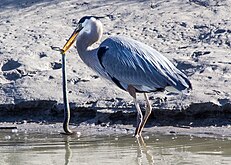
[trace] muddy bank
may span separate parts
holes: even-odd
[[[182,123],[185,125],[198,126],[198,124],[205,126],[214,125],[220,126],[229,124],[231,117],[231,104],[227,104],[220,106],[210,102],[205,103],[193,103],[188,107],[184,109],[162,109],[154,108],[150,117],[149,122],[150,123],[154,122],[154,125],[174,125]],[[41,121],[43,120],[49,122],[62,121],[63,115],[63,104],[58,104],[57,101],[40,100],[38,101],[26,101],[16,104],[0,105],[0,121],[13,121],[13,119],[19,120],[24,118],[27,120],[35,120]],[[81,107],[74,103],[70,103],[71,113],[71,121],[74,123],[79,124],[82,122],[91,122],[96,124],[107,123],[113,124],[117,123],[127,125],[136,123],[136,111],[134,105],[129,106],[125,107],[98,107],[100,106]],[[140,107],[144,109],[144,105]]]
[[[191,104],[188,108],[179,110],[159,109],[154,109],[150,117],[144,130],[144,135],[155,133],[159,134],[180,135],[188,135],[204,137],[219,137],[224,138],[231,137],[231,131],[230,127],[231,119],[231,104],[226,104],[221,106],[211,103],[203,103],[199,104]],[[79,107],[75,104],[71,104],[71,128],[77,132],[80,132],[83,136],[112,135],[122,135],[129,134],[132,136],[134,132],[136,124],[136,114],[135,107],[132,106],[127,108],[110,108],[106,109],[105,107]],[[62,109],[63,105],[59,104],[55,101],[48,101],[36,101],[24,102],[14,105],[1,105],[0,118],[0,129],[15,127],[20,131],[24,131],[46,133],[58,133],[62,132],[63,111]]]

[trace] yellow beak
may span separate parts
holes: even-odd
[[[81,29],[81,25],[79,25],[74,31],[66,43],[62,49],[62,53],[66,54],[65,53],[68,49],[69,51],[69,49],[73,44],[76,39],[76,38],[78,34],[82,28]]]

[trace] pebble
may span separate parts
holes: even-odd
[[[12,133],[17,133],[19,131],[16,129],[12,129]]]
[[[6,135],[5,138],[6,140],[10,140],[11,138],[11,136],[10,135]]]
[[[77,137],[80,137],[81,136],[81,132],[76,132]]]
[[[147,140],[151,137],[148,136],[144,136],[144,139]]]

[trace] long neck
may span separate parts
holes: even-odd
[[[97,21],[93,21],[89,23],[88,26],[84,27],[84,29],[82,29],[77,38],[77,40],[76,44],[78,53],[81,58],[88,66],[92,67],[92,65],[90,65],[90,62],[91,64],[94,59],[93,55],[94,56],[96,55],[97,49],[92,49],[91,46],[92,45],[100,39],[102,35],[102,26],[101,22]]]
[[[94,49],[93,50],[90,46],[96,42],[101,38],[102,34],[102,26],[101,22],[97,21],[93,22],[91,22],[90,27],[89,25],[86,29],[82,29],[81,33],[78,35],[77,42],[76,44],[78,53],[80,57],[86,65],[92,69],[97,72],[102,76],[106,78],[108,78],[106,73],[104,72],[102,67],[99,62],[97,54],[98,48]]]

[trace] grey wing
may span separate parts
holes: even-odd
[[[100,48],[105,48],[105,50],[99,57],[100,62],[102,66],[114,82],[119,86],[126,89],[126,85],[132,85],[139,91],[153,91],[163,89],[167,86],[172,86],[179,90],[182,90],[190,86],[186,81],[184,80],[188,78],[181,72],[168,60],[158,52],[152,48],[146,45],[132,39],[121,37],[112,37],[105,40],[100,46]]]

